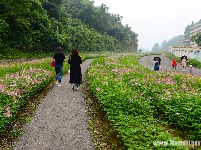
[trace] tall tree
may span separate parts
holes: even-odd
[[[192,28],[195,24],[194,21],[192,21],[191,26]]]
[[[199,46],[201,46],[201,32],[200,32],[195,35],[191,37],[191,41],[193,42],[197,42],[195,43]]]
[[[137,34],[132,31],[130,27],[122,25],[121,20],[122,17],[118,14],[112,14],[108,13],[109,7],[103,4],[96,8],[93,1],[87,0],[17,0],[0,0],[0,53],[5,54],[3,50],[9,54],[8,50],[12,51],[19,50],[23,52],[40,51],[47,52],[51,51],[54,47],[61,46],[67,49],[70,49],[76,47],[84,51],[94,51],[114,50],[116,49],[125,51],[126,50],[137,50]]]
[[[159,52],[159,43],[155,43],[153,47],[152,46],[152,51],[155,52]]]
[[[49,17],[50,18],[54,18],[58,20],[59,20],[61,16],[60,11],[61,13],[61,8],[63,1],[64,0],[50,0],[46,1],[43,1],[42,5],[45,10],[46,10]]]

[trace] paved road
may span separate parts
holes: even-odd
[[[29,123],[24,125],[23,129],[24,133],[21,137],[19,141],[15,143],[13,149],[16,150],[95,150],[95,147],[93,143],[93,137],[87,129],[88,125],[87,122],[88,118],[86,114],[87,108],[86,109],[83,96],[81,92],[76,90],[73,91],[69,83],[69,74],[62,79],[62,87],[57,87],[55,86],[47,95],[42,102],[37,108],[34,115]],[[82,72],[84,73],[91,62],[91,60],[86,60],[82,65]]]

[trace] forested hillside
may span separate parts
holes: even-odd
[[[13,56],[17,54],[32,53],[47,53],[52,52],[56,47],[61,46],[67,51],[71,51],[71,49],[75,47],[82,51],[86,52],[94,51],[98,52],[105,51],[137,51],[137,41],[138,43],[137,34],[127,25],[123,26],[121,22],[122,17],[118,14],[110,14],[107,6],[103,4],[96,8],[93,1],[87,0],[8,0],[0,0],[0,58]]]
[[[198,33],[190,38],[190,28],[201,23],[201,19],[197,22],[195,24],[193,20],[190,26],[190,24],[186,26],[185,31],[184,29],[184,34],[182,35],[178,35],[170,39],[169,41],[165,40],[160,44],[159,43],[155,43],[153,47],[152,46],[152,51],[155,52],[165,52],[169,50],[169,46],[182,46],[184,45],[183,40],[190,40],[191,42],[195,42],[199,45],[197,46],[201,46],[201,33]]]
[[[158,43],[154,44],[153,48],[152,49],[153,52],[167,52],[169,50],[169,46],[181,46],[183,45],[184,35],[179,35],[177,36],[176,36],[170,39],[169,41],[165,40],[159,45]]]

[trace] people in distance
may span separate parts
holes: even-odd
[[[183,67],[183,71],[186,71],[186,63],[188,59],[187,56],[183,55],[180,59],[181,59],[182,67]]]
[[[154,69],[155,71],[159,71],[159,62],[158,58],[155,58],[154,65]]]
[[[176,59],[173,59],[172,64],[173,70],[174,68],[176,72],[176,70],[177,63]]]
[[[154,57],[154,63],[156,60],[157,59],[159,63],[159,68],[161,68],[161,58],[159,56],[155,56],[157,57]]]

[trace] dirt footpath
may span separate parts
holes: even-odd
[[[37,108],[34,115],[31,120],[28,124],[24,125],[23,129],[24,133],[21,137],[19,141],[14,144],[13,149],[16,150],[94,150],[95,148],[93,141],[93,138],[90,132],[87,128],[88,126],[87,122],[88,118],[86,114],[87,109],[85,106],[85,102],[81,90],[78,91],[76,90],[73,91],[69,83],[69,73],[62,79],[62,87],[54,87],[46,96],[42,101],[42,102]],[[84,73],[90,64],[92,60],[86,60],[82,65],[82,73]]]
[[[155,56],[159,56],[161,59],[161,69],[158,71],[174,71],[174,69],[172,67],[172,60],[166,57],[164,56],[166,55],[148,55],[150,56],[145,56],[141,58],[140,57],[139,64],[140,64],[145,67],[151,69],[152,69],[152,68],[154,65],[154,60],[153,60]],[[188,65],[186,68],[186,72],[183,72],[183,69],[180,63],[177,63],[177,67],[176,72],[181,73],[185,73],[190,74],[190,69]],[[201,69],[193,68],[192,73],[194,75],[199,75],[200,77],[201,73]]]

